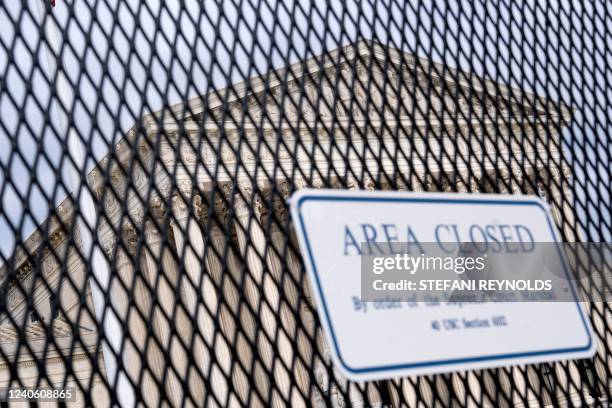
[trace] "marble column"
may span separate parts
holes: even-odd
[[[241,303],[238,286],[240,282],[240,271],[233,250],[228,246],[224,229],[227,222],[228,209],[220,194],[216,194],[213,202],[207,206],[202,206],[203,210],[199,220],[207,232],[207,245],[204,256],[207,274],[221,294],[221,300],[218,311],[219,329],[215,336],[214,349],[219,363],[219,369],[212,372],[213,382],[215,377],[224,377],[215,382],[223,382],[225,378],[232,378],[233,388],[244,405],[248,399],[249,379],[243,367],[250,367],[250,362],[244,357],[251,353],[243,342],[236,341],[237,332],[242,324],[238,319]],[[228,406],[237,406],[237,400],[229,395],[229,390],[226,386],[223,390],[217,390],[219,397],[222,401],[229,397]]]
[[[124,227],[119,230],[119,234],[117,240],[111,244],[116,246],[116,253],[111,246],[104,249],[109,259],[116,258],[115,264],[117,275],[111,276],[110,287],[112,310],[106,312],[116,314],[116,318],[118,322],[126,322],[130,316],[131,308],[135,307],[131,303],[132,300],[130,292],[133,284],[135,264],[134,258],[136,235],[131,233],[132,227]],[[124,331],[124,336],[123,340],[124,348],[121,357],[124,372],[132,380],[137,379],[140,374],[141,366],[141,356],[128,338],[135,335],[129,331]]]
[[[512,178],[510,172],[505,168],[501,168],[491,173],[491,177],[496,180],[497,188],[498,186],[499,193],[504,194],[512,194]]]
[[[459,174],[456,178],[456,186],[457,192],[464,193],[478,193],[480,189],[479,188],[478,181],[479,177],[468,169],[462,169]]]
[[[450,405],[458,402],[451,398],[451,390],[460,402],[468,402],[469,398],[468,388],[471,395],[481,395],[481,389],[479,379],[480,375],[469,372],[467,373],[457,373],[449,374],[446,378],[441,375],[417,378],[415,382],[419,390],[420,398],[426,401],[430,404],[439,404]],[[480,192],[477,174],[470,174],[468,169],[462,169],[460,175],[448,175],[452,182],[454,176],[455,187],[458,192],[469,192],[476,193]],[[440,186],[437,185],[430,176],[426,176],[426,190],[435,192],[444,191],[453,191],[452,187],[444,175],[439,175]],[[404,398],[408,401],[416,400],[414,385],[407,379],[403,379]],[[416,174],[412,176],[416,180]]]
[[[415,192],[420,192],[427,191],[427,183],[428,181],[425,176],[420,176],[422,177],[417,176],[417,174],[413,172],[409,175],[410,183],[409,190]]]
[[[139,260],[136,267],[132,269],[132,276],[128,286],[131,296],[127,328],[130,339],[125,346],[124,352],[129,356],[133,355],[127,368],[130,377],[136,384],[140,384],[141,392],[145,403],[150,404],[161,398],[160,388],[162,373],[164,367],[163,356],[160,349],[155,343],[152,336],[152,320],[153,316],[152,305],[152,294],[149,277],[147,275],[146,263]],[[137,255],[135,251],[135,246],[141,231],[137,231],[134,227],[127,225],[122,230],[124,241],[128,243],[133,260]]]
[[[419,388],[415,377],[411,377],[409,378],[403,378],[396,380],[398,384],[397,389],[398,390],[397,394],[392,394],[394,407],[411,406],[417,406],[417,397],[419,394]]]
[[[178,323],[173,319],[176,302],[176,287],[178,283],[178,275],[177,266],[171,254],[170,242],[168,238],[162,242],[161,230],[150,220],[145,222],[144,231],[146,246],[144,253],[143,266],[149,286],[154,293],[145,293],[145,295],[154,295],[157,300],[157,304],[153,306],[151,317],[155,336],[161,344],[161,348],[150,342],[154,372],[158,381],[164,381],[163,387],[168,399],[175,406],[180,405],[183,394],[180,376],[185,374],[187,357],[187,350],[177,344],[172,338],[172,328]],[[150,205],[159,226],[165,227],[168,233],[170,227],[161,202],[155,202]]]
[[[238,242],[242,257],[247,266],[244,278],[244,288],[247,302],[255,312],[254,318],[261,326],[256,332],[252,333],[251,341],[255,343],[256,350],[259,358],[255,360],[253,372],[256,387],[260,395],[264,397],[263,404],[268,405],[282,405],[282,400],[277,392],[288,389],[289,379],[285,369],[279,364],[275,349],[278,345],[271,343],[277,339],[277,316],[278,294],[270,274],[265,265],[266,239],[261,223],[260,205],[258,203],[261,197],[254,197],[251,186],[239,185],[241,193],[236,193],[233,198],[234,210],[237,222],[236,231]]]
[[[313,298],[309,280],[304,278],[304,297],[306,302],[300,310],[300,316],[306,332],[305,336],[300,345],[304,356],[313,362],[311,370],[316,384],[313,384],[311,396],[312,404],[317,407],[325,407],[329,406],[336,407],[345,406],[346,402],[343,395],[347,395],[349,391],[346,386],[347,382],[333,366],[329,349],[322,328],[315,325],[314,315],[316,306]],[[347,185],[354,190],[359,186],[354,178],[348,178]],[[312,182],[312,188],[324,188],[323,180],[317,179]],[[342,188],[342,182],[335,179],[332,183],[332,188]],[[302,267],[295,264],[296,272]],[[356,402],[361,406],[362,402],[359,398]]]
[[[533,169],[530,175],[532,183],[535,187],[533,192],[549,203],[554,221],[563,237],[569,242],[582,241],[581,237],[574,232],[572,228],[577,227],[574,210],[571,207],[571,193],[568,180],[571,174],[568,168],[564,167],[561,169],[555,167],[545,169],[541,168],[537,169]],[[564,370],[559,370],[557,365],[556,373],[560,383],[558,389],[562,388],[566,378],[575,383],[580,382],[581,374],[576,362],[569,362],[566,367],[569,377]],[[581,302],[587,314],[591,307],[590,302]],[[560,392],[558,395],[546,397],[558,399],[566,397]],[[589,295],[584,293],[579,286],[581,282],[577,281],[578,290],[581,291],[583,296],[589,297]]]
[[[508,371],[504,369],[477,370],[474,376],[468,376],[468,385],[473,395],[481,395],[483,400],[477,402],[484,403],[497,404],[501,406],[508,406],[507,399],[511,397],[512,389],[512,384],[510,378],[512,375],[512,369]],[[473,192],[498,192],[504,194],[512,194],[518,192],[519,184],[515,181],[513,182],[510,172],[504,168],[492,170],[484,174],[484,187],[480,187],[479,179],[473,178],[470,186]],[[461,188],[467,190],[467,185]]]
[[[301,264],[295,253],[291,248],[288,207],[287,202],[290,195],[290,183],[286,181],[279,184],[279,196],[269,197],[274,207],[270,215],[272,246],[268,251],[268,261],[270,268],[276,276],[285,299],[281,305],[280,322],[289,337],[284,341],[291,346],[286,349],[285,361],[290,367],[293,363],[292,375],[298,388],[292,392],[292,404],[295,405],[299,401],[300,405],[307,404],[310,399],[311,381],[310,368],[314,333],[309,334],[307,327],[313,322],[304,322],[303,309],[308,306],[304,303],[308,294],[307,287],[308,283]],[[298,180],[294,182],[296,188],[304,187],[305,183]],[[282,262],[285,262],[287,273],[282,277]],[[305,296],[298,296],[302,290]]]
[[[305,369],[308,373],[309,390],[307,394],[310,405],[318,407],[327,407],[330,400],[333,405],[339,394],[337,387],[330,385],[327,367],[331,363],[325,359],[327,349],[321,328],[315,325],[315,306],[309,279],[296,251],[289,251],[287,255],[287,261],[290,273],[301,286],[302,294],[297,307],[298,318],[301,326],[297,333],[298,352],[306,365]],[[291,228],[289,238],[294,249],[299,252],[299,246],[294,228]],[[312,188],[323,188],[325,183],[319,178],[314,178],[311,184]],[[305,188],[308,184],[303,180],[299,179],[295,181],[296,188]],[[300,358],[295,364],[301,364]]]
[[[416,405],[416,394],[414,386],[408,378],[400,378],[402,379],[388,380],[384,386],[387,386],[391,400],[392,406],[397,407],[407,404],[410,406]],[[412,186],[412,191],[422,191],[422,186],[418,181],[417,176],[413,173],[405,177]],[[397,184],[397,190],[402,192],[409,191],[410,186],[404,182],[404,177],[398,175]],[[391,190],[390,185],[386,185],[382,188],[386,190]]]
[[[177,308],[177,318],[192,326],[189,331],[187,344],[192,346],[193,365],[188,368],[188,391],[196,403],[203,403],[205,394],[205,384],[209,384],[213,390],[226,388],[227,384],[215,384],[213,381],[209,382],[207,377],[210,373],[212,360],[209,348],[215,332],[212,314],[217,303],[216,293],[204,290],[204,241],[200,225],[195,214],[199,211],[199,203],[195,202],[197,197],[182,197],[177,194],[173,197],[172,210],[173,217],[172,226],[178,257],[183,263],[184,268],[179,279],[183,308]]]
[[[489,403],[498,403],[504,405],[508,405],[506,398],[510,397],[512,390],[512,386],[510,378],[512,375],[512,369],[509,372],[504,369],[495,369],[478,371],[476,376],[482,381],[473,381],[468,384],[476,396],[479,393],[474,390],[481,390],[480,383],[484,384],[484,388],[481,393],[486,391],[486,399],[494,399],[496,395],[500,400]],[[517,173],[511,174],[506,168],[502,168],[486,172],[484,178],[484,187],[482,188],[484,192],[498,192],[504,194],[512,194],[520,192],[520,185],[512,177],[521,179]],[[480,190],[478,181],[475,179],[471,186],[474,193]]]
[[[320,342],[325,364],[332,367],[333,378],[328,378],[327,372],[326,368],[322,366],[318,368],[319,373],[324,373],[325,383],[319,385],[324,385],[323,390],[327,389],[327,395],[331,400],[333,406],[343,406],[348,402],[352,406],[357,406],[359,407],[368,405],[375,406],[380,405],[380,396],[374,387],[366,387],[366,384],[358,384],[350,382],[335,368],[331,359],[331,354],[325,337],[322,331],[320,331]],[[350,175],[345,182],[349,190],[355,190],[359,189],[359,181]],[[366,176],[363,181],[363,185],[366,190],[374,190],[374,182],[371,178]],[[338,180],[333,183],[333,187],[338,188],[342,188],[341,181]]]

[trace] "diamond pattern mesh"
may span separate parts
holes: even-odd
[[[550,202],[557,225],[565,241],[609,242],[612,237],[610,209],[610,95],[612,91],[608,2],[562,2],[550,1],[424,2],[373,1],[323,4],[251,0],[236,2],[191,2],[58,0],[56,4],[33,0],[0,3],[0,387],[75,387],[78,405],[225,406],[422,406],[607,405],[611,390],[610,307],[605,301],[586,304],[600,346],[594,359],[358,383],[347,381],[332,366],[285,201],[297,188],[316,188],[520,194],[536,194]]]

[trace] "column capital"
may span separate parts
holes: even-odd
[[[267,212],[262,199],[261,194],[254,190],[252,186],[247,184],[238,184],[238,191],[234,195],[234,206],[235,212],[238,217],[248,215],[252,213],[259,218],[263,213]],[[253,208],[250,212],[251,203]]]
[[[158,244],[162,241],[162,236],[161,232],[158,227],[153,220],[147,220],[144,224],[143,229],[145,240],[149,245]]]
[[[441,171],[438,175],[439,191],[444,192],[448,192],[452,191],[453,187],[451,181],[451,179],[452,175]],[[438,188],[437,184],[433,183],[432,187]]]
[[[475,193],[480,192],[480,174],[471,172],[467,169],[462,169],[459,174],[457,174],[455,182],[457,187],[457,192],[468,192]]]
[[[510,169],[504,168],[498,169],[498,172],[501,179],[500,191],[503,193],[516,193],[520,192],[520,187],[514,179],[519,177],[515,177],[521,175],[520,172],[514,173],[515,169],[511,167]],[[513,173],[515,176],[513,178]]]
[[[202,198],[202,195],[198,194],[193,196],[193,200],[192,201],[194,214],[197,220],[201,221],[204,217],[207,212],[207,206],[204,202]]]
[[[376,185],[375,180],[368,176],[367,175],[364,179],[364,186],[365,190],[372,191],[373,191],[376,189]]]
[[[214,213],[218,215],[221,219],[224,223],[227,219],[229,205],[227,204],[231,203],[230,196],[231,186],[228,182],[219,186],[219,190],[215,192],[213,198],[214,202],[210,204],[213,206]]]
[[[250,212],[248,203],[244,196],[249,197],[243,190],[241,193],[236,192],[233,197],[233,201],[234,211],[239,218],[246,215],[248,216]]]
[[[134,254],[135,253],[139,235],[136,227],[130,223],[125,223],[121,228],[121,237],[122,241],[125,245],[125,247],[130,254]]]
[[[178,193],[174,193],[171,198],[172,202],[172,212],[174,217],[178,219],[186,218],[188,213],[188,203],[185,198]]]
[[[349,175],[347,178],[346,183],[346,188],[349,190],[357,190],[359,189],[359,185],[357,180],[353,177]],[[334,182],[333,184],[337,185],[338,184]]]
[[[411,191],[417,192],[421,192],[427,190],[426,185],[426,181],[423,176],[422,178],[421,176],[421,182],[417,174],[413,172],[413,173],[409,175],[410,184],[409,188],[410,187]]]
[[[307,187],[307,184],[305,180],[301,178],[296,178],[294,181],[294,185],[296,190]]]
[[[160,220],[164,219],[166,217],[167,207],[165,200],[160,197],[156,197],[150,201],[149,208],[152,215],[155,219]]]
[[[271,207],[272,213],[276,215],[276,218],[283,222],[287,221],[288,214],[286,201],[289,197],[291,193],[291,183],[287,181],[283,181],[279,183],[278,182],[276,190],[279,194],[272,194],[273,189],[265,190],[263,194],[263,200],[261,200],[261,206],[260,213],[262,218],[268,215],[268,207],[265,203],[271,203]],[[278,227],[274,221],[272,224],[273,228]]]
[[[320,178],[314,178],[313,176],[312,183],[312,187],[315,188],[323,188],[324,186],[323,180]]]

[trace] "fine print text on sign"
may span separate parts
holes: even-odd
[[[336,366],[350,379],[360,381],[470,369],[591,357],[596,347],[590,324],[580,304],[563,252],[557,248],[558,236],[548,206],[538,198],[524,196],[306,190],[297,191],[291,198],[291,211],[301,250],[317,302],[317,307]]]

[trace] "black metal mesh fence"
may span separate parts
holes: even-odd
[[[610,306],[603,302],[586,304],[599,344],[595,359],[474,371],[358,384],[347,381],[332,367],[287,210],[287,196],[302,187],[383,190],[537,194],[549,201],[564,240],[607,242],[612,236],[610,209],[610,95],[612,91],[609,3],[540,1],[428,2],[299,3],[250,0],[235,2],[164,2],[57,0],[57,6],[33,0],[0,3],[0,326],[0,388],[74,387],[77,404],[240,406],[343,406],[608,405],[611,387]]]

